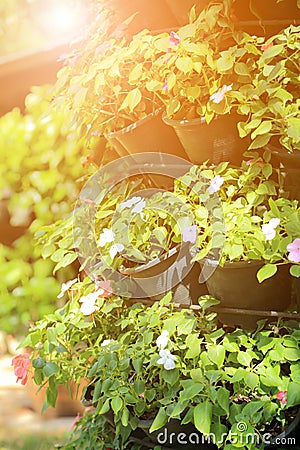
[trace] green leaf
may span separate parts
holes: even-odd
[[[107,413],[110,409],[110,399],[106,399],[106,400],[99,412],[99,414],[103,414]]]
[[[294,382],[293,381],[289,383],[287,391],[287,407],[290,407],[295,406],[300,404],[300,383]]]
[[[32,366],[36,369],[40,369],[44,367],[46,362],[45,361],[43,358],[39,357],[32,360]]]
[[[220,387],[217,391],[217,401],[223,410],[228,414],[229,414],[229,402],[230,392],[224,387]]]
[[[248,372],[245,376],[245,382],[248,387],[250,387],[250,389],[254,389],[259,383],[259,379],[258,375],[252,372]]]
[[[300,276],[300,265],[292,265],[289,270],[291,275],[297,278],[299,278]]]
[[[189,57],[180,57],[176,60],[175,64],[177,68],[185,74],[186,74],[192,71],[193,69],[193,62],[191,58]]]
[[[117,414],[121,409],[123,405],[123,402],[121,398],[119,397],[114,397],[111,401],[111,406],[115,414]]]
[[[196,382],[194,383],[183,390],[180,394],[180,401],[183,402],[191,399],[201,392],[202,391],[204,386],[203,383],[200,383]]]
[[[48,404],[54,408],[55,408],[56,404],[56,401],[58,393],[56,386],[50,388],[50,386],[49,386],[46,391],[46,400]]]
[[[288,347],[284,349],[284,358],[288,361],[296,361],[300,359],[300,349],[296,348]]]
[[[139,395],[143,393],[144,393],[145,389],[145,382],[141,380],[136,380],[134,383],[134,388],[135,392]]]
[[[277,271],[277,267],[276,264],[267,264],[263,266],[262,266],[257,273],[257,278],[259,282],[260,283],[261,283],[266,279],[271,277],[275,275]]]
[[[65,255],[55,267],[53,273],[55,274],[56,271],[61,268],[66,267],[72,264],[77,258],[77,253],[73,252],[75,253],[69,253],[65,254]]]
[[[252,132],[251,137],[253,140],[256,136],[260,135],[268,134],[272,127],[272,121],[262,121],[259,126]]]
[[[52,362],[47,362],[44,367],[43,370],[44,375],[47,377],[49,377],[53,375],[59,371],[59,368],[57,364]]]
[[[223,346],[221,345],[210,345],[207,351],[209,359],[216,364],[219,369],[222,365],[224,361],[225,355],[225,350]]]
[[[245,63],[241,62],[239,62],[235,64],[234,68],[235,72],[239,75],[250,75],[248,67]]]
[[[120,105],[120,110],[125,109],[128,107],[132,113],[135,108],[140,102],[142,98],[142,95],[139,89],[137,88],[135,88],[129,92],[126,96],[121,106]]]
[[[263,148],[269,141],[271,137],[271,135],[269,134],[264,134],[266,135],[258,136],[256,137],[249,147],[249,149]]]
[[[128,423],[129,423],[129,419],[130,415],[128,408],[125,407],[123,410],[121,420],[122,425],[125,427],[127,427]]]
[[[240,351],[237,356],[237,359],[240,364],[246,366],[250,366],[252,360],[252,356],[248,353],[244,351]]]
[[[177,368],[170,370],[162,369],[161,374],[162,379],[172,386],[176,383],[179,378],[179,370]]]
[[[213,406],[208,399],[203,402],[198,404],[194,409],[194,424],[197,429],[202,433],[205,434],[209,434],[210,432],[212,417],[212,412]]]
[[[187,336],[186,343],[186,345],[188,349],[185,355],[185,358],[194,358],[200,354],[201,348],[201,340],[194,334]]]
[[[166,413],[165,408],[161,407],[160,408],[149,430],[150,433],[161,428],[166,424],[168,417],[168,416]]]

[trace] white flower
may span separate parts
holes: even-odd
[[[156,345],[158,346],[160,350],[165,349],[168,343],[169,337],[169,332],[167,330],[163,330],[160,336],[158,337],[156,341]]]
[[[142,212],[144,208],[146,203],[144,199],[143,199],[137,203],[132,209],[132,212],[135,213],[140,213]]]
[[[106,339],[101,343],[101,347],[104,347],[114,342],[112,339]]]
[[[169,350],[167,349],[163,349],[159,351],[160,359],[156,362],[159,364],[163,364],[165,369],[167,370],[171,370],[175,368],[176,366],[175,364],[176,356],[171,354]]]
[[[280,223],[280,219],[278,218],[272,218],[267,224],[263,224],[262,227],[262,231],[265,235],[266,236],[266,240],[272,240],[276,235],[276,228]]]
[[[208,186],[208,191],[211,195],[212,194],[216,192],[219,191],[219,190],[222,185],[224,181],[224,178],[219,175],[216,175],[212,180],[209,187]]]
[[[75,279],[67,281],[66,283],[62,283],[61,287],[61,291],[60,292],[57,296],[58,299],[62,298],[65,293],[66,292],[67,292],[70,287],[78,281],[76,277]]]
[[[98,242],[98,245],[101,247],[105,246],[106,244],[114,241],[114,238],[115,236],[113,231],[107,228],[104,228],[102,233],[100,234]]]
[[[119,209],[122,210],[126,208],[129,208],[137,203],[138,203],[143,199],[139,196],[135,196],[130,199],[120,203],[119,205]]]
[[[232,90],[232,84],[230,85],[223,85],[221,89],[215,93],[210,96],[210,100],[215,103],[217,104],[221,102],[224,98],[226,93],[227,92]]]
[[[124,250],[124,245],[122,244],[116,243],[118,244],[113,244],[110,249],[109,252],[111,259],[115,259],[114,258],[117,254],[118,253]]]
[[[90,315],[94,313],[95,311],[99,310],[99,308],[96,304],[96,300],[97,300],[99,296],[99,292],[98,290],[85,295],[87,296],[82,296],[79,300],[80,304],[81,302],[80,311],[85,315]]]

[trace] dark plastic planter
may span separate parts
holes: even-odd
[[[162,121],[162,109],[157,109],[149,115],[125,128],[108,134],[107,139],[112,142],[112,146],[116,146],[115,140],[130,154],[145,152],[158,152],[167,153],[184,158],[186,158],[186,155],[182,146],[175,132]]]
[[[272,438],[269,444],[266,444],[264,448],[269,449],[276,449],[295,448],[295,445],[298,446],[300,445],[300,409],[299,409],[294,419],[286,429],[281,433],[277,436]]]
[[[166,0],[166,4],[167,3],[174,16],[178,22],[181,26],[187,24],[189,21],[189,12],[193,5],[197,6],[196,7],[196,14],[199,14],[208,4],[210,0]]]
[[[149,430],[153,422],[152,420],[140,420],[138,424],[138,428],[142,429],[145,434],[154,445],[160,445],[162,449],[189,450],[199,449],[202,450],[217,450],[217,446],[215,444],[206,442],[203,434],[198,431],[192,423],[182,425],[178,419],[171,419],[164,427],[151,433],[150,434]]]
[[[237,114],[227,114],[215,117],[208,125],[204,117],[188,120],[181,120],[170,119],[164,116],[163,117],[164,122],[174,128],[179,139],[183,147],[191,162],[199,165],[208,160],[213,164],[217,164],[224,161],[228,161],[234,165],[239,165],[242,159],[243,152],[247,149],[248,145],[247,139],[241,139],[238,133],[237,124],[240,119]]]
[[[274,276],[259,283],[256,277],[257,272],[263,264],[255,261],[247,262],[239,262],[227,263],[222,267],[218,265],[206,283],[209,294],[221,301],[220,307],[235,308],[249,310],[276,311],[284,311],[289,305],[291,301],[291,294],[292,278],[289,273],[289,265],[278,266],[278,271]],[[219,319],[229,325],[236,325],[253,328],[259,318],[244,316],[229,317],[228,314],[220,314]],[[215,266],[215,262],[207,259],[205,263],[213,269]]]
[[[295,199],[300,201],[300,151],[296,150],[292,153],[285,150],[270,146],[272,153],[277,164],[281,169],[284,179],[284,190],[287,192],[290,199]]]
[[[139,266],[138,268],[128,269],[124,270],[123,273],[130,276],[135,283],[137,298],[145,297],[150,298],[154,301],[160,300],[166,293],[172,290],[173,294],[173,302],[186,305],[197,304],[199,297],[208,293],[205,283],[200,284],[199,279],[201,268],[198,263],[191,263],[192,255],[189,253],[187,245],[181,255],[178,249],[174,248],[160,258],[147,264]]]

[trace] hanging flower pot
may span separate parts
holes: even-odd
[[[242,140],[239,136],[237,128],[238,116],[234,113],[216,116],[208,125],[204,117],[200,118],[180,120],[170,119],[164,116],[163,119],[165,123],[173,127],[189,158],[192,163],[199,165],[208,160],[213,164],[217,164],[224,161],[228,161],[233,165],[239,165],[242,159],[243,152],[247,149],[247,144],[246,140]]]
[[[107,133],[107,139],[111,142],[114,147],[118,147],[119,145],[130,154],[133,154],[143,152],[156,152],[169,153],[186,159],[186,154],[175,132],[162,121],[162,109],[158,108],[153,112],[149,114],[145,117],[130,125],[118,131]]]
[[[198,14],[205,7],[206,7],[209,2],[209,0],[183,0],[185,1],[179,0],[166,0],[166,2],[175,17],[180,25],[186,25],[189,21],[189,14],[190,10],[193,6],[194,4],[196,7],[196,13]]]
[[[189,252],[185,251],[181,252],[177,248],[173,248],[168,252],[150,263],[142,265],[136,268],[124,269],[122,273],[130,276],[136,282],[136,292],[138,297],[144,296],[150,298],[154,301],[160,300],[171,289],[173,293],[172,300],[176,303],[188,305],[194,304],[198,304],[199,297],[208,293],[205,283],[200,284],[198,280],[200,275],[200,264],[194,263],[191,267],[191,261],[192,257]]]
[[[300,151],[296,150],[293,152],[288,152],[287,150],[276,147],[270,146],[272,153],[277,164],[281,169],[284,181],[284,189],[288,194],[288,198],[300,201]]]
[[[228,262],[222,267],[218,265],[215,269],[216,261],[206,259],[205,263],[211,270],[211,276],[207,279],[206,283],[209,293],[221,302],[220,307],[249,310],[268,311],[284,311],[289,305],[291,301],[291,292],[292,278],[289,273],[289,264],[278,266],[278,272],[273,276],[259,283],[256,276],[257,272],[264,264],[258,261],[248,261]],[[237,316],[233,318],[225,314],[220,314],[220,320],[230,324],[241,325],[247,327],[255,326],[257,318],[241,317]]]

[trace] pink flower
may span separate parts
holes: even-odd
[[[176,32],[172,31],[170,33],[170,44],[176,46],[180,43],[180,38]]]
[[[296,238],[293,242],[287,245],[287,251],[289,252],[288,257],[288,259],[292,262],[300,263],[300,238]]]
[[[30,364],[30,355],[27,353],[23,353],[25,354],[20,354],[16,356],[12,359],[12,364],[14,367],[14,373],[17,377],[16,383],[20,380],[22,385],[25,385],[28,379],[28,377],[27,370]]]
[[[166,92],[167,90],[168,92],[168,88],[167,79],[165,79],[162,87],[162,90]]]
[[[219,174],[212,179],[212,180],[209,187],[208,186],[208,191],[211,195],[212,194],[216,192],[219,191],[219,190],[222,185],[224,181],[223,176],[222,178]]]
[[[286,390],[284,391],[280,391],[276,394],[276,398],[279,400],[282,405],[285,405],[287,402],[287,392]]]
[[[270,44],[263,44],[261,48],[264,53],[265,51],[273,46],[273,42],[268,43]]]
[[[69,429],[69,431],[72,431],[73,430],[80,419],[80,413],[77,413],[77,414]]]
[[[280,223],[280,219],[278,218],[272,218],[267,224],[263,224],[262,227],[262,231],[265,235],[266,236],[266,240],[272,240],[276,235],[276,228]]]
[[[197,234],[197,226],[195,225],[191,226],[183,227],[182,230],[182,236],[183,242],[187,242],[194,243],[196,242]]]
[[[76,279],[70,280],[65,283],[62,283],[61,287],[61,291],[60,292],[57,296],[57,298],[62,298],[65,293],[66,292],[68,291],[70,287],[78,281],[77,278]]]
[[[249,165],[253,164],[254,160],[249,160],[247,161],[246,162],[246,166],[251,166]],[[255,165],[259,166],[263,166],[263,163],[261,161],[257,161],[256,163],[255,161]]]
[[[106,281],[102,281],[98,283],[97,284],[97,288],[96,292],[98,293],[98,298],[104,298],[108,297],[112,295],[112,290],[110,282],[110,280]]]
[[[224,98],[225,97],[225,93],[231,90],[232,90],[232,84],[230,85],[223,85],[223,87],[218,91],[210,96],[210,100],[215,103],[217,104],[221,102]]]

